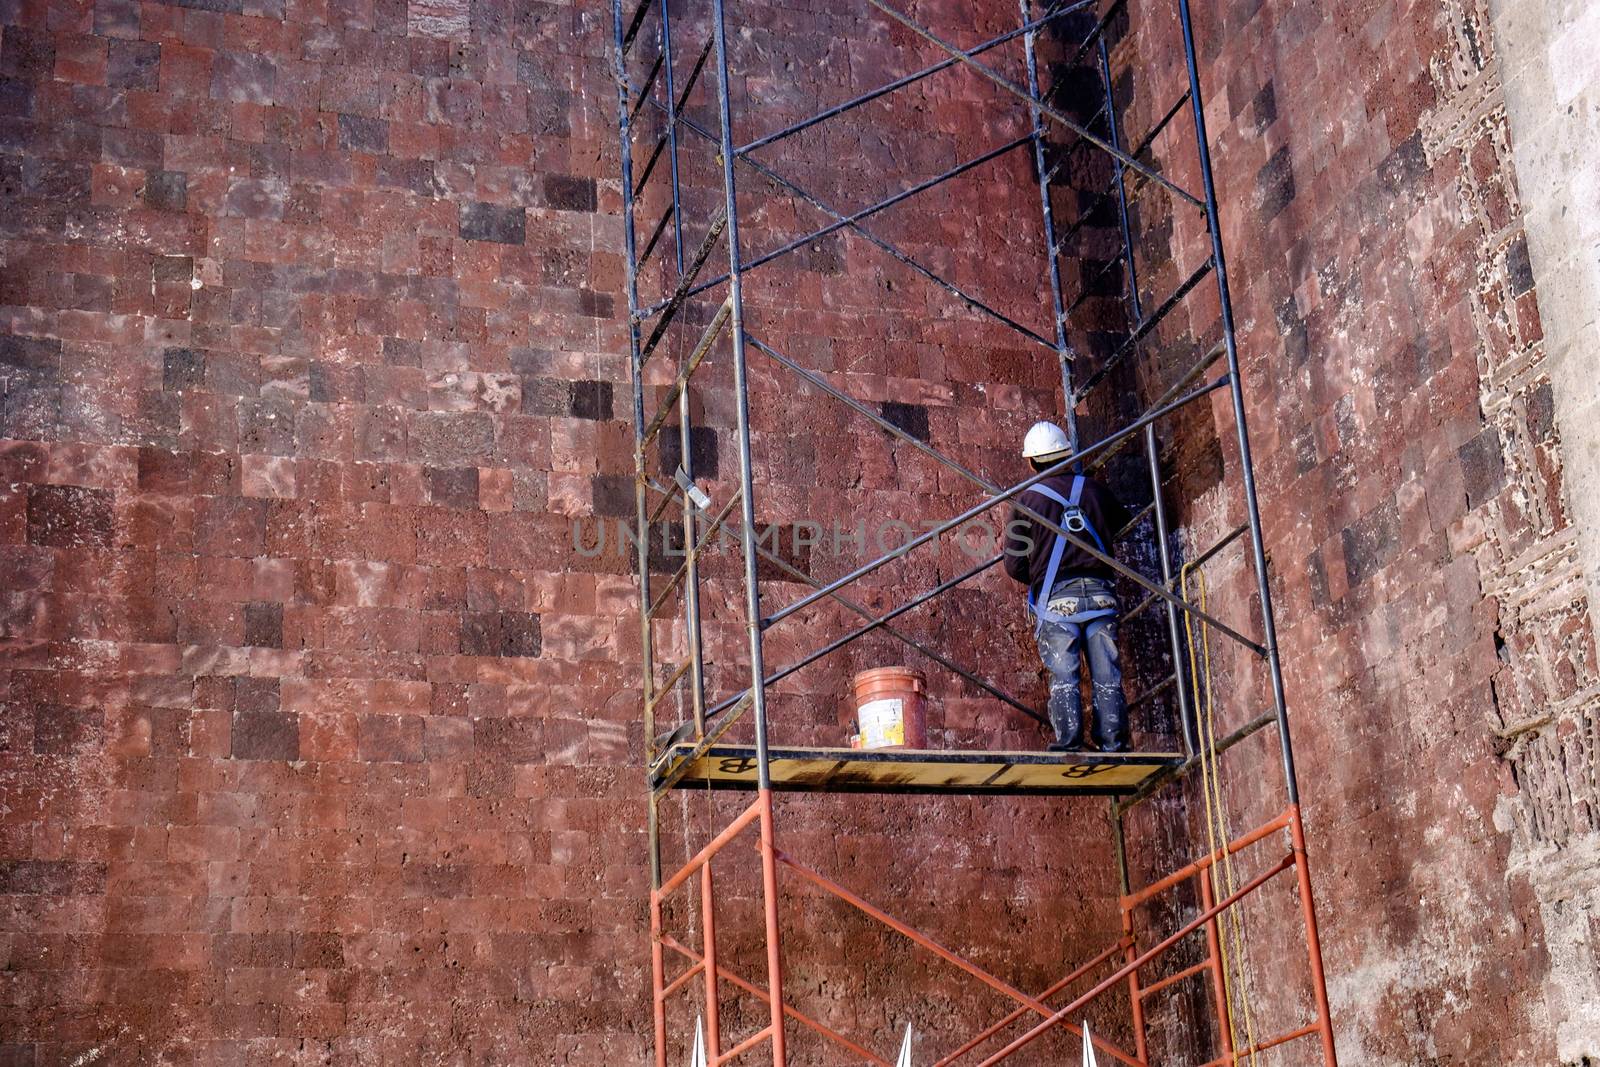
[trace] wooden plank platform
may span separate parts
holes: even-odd
[[[1184,761],[1178,753],[1010,752],[778,747],[769,748],[773,790],[792,791],[917,794],[1016,795],[1124,795],[1134,793],[1149,777]],[[753,745],[717,744],[689,764],[673,787],[683,789],[755,790],[757,782],[755,750]],[[694,753],[694,743],[677,743],[659,764],[655,780],[658,785]]]

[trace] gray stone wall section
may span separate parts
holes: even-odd
[[[1528,259],[1542,317],[1557,420],[1562,440],[1569,500],[1579,537],[1592,617],[1600,630],[1600,168],[1596,168],[1596,152],[1600,147],[1600,6],[1586,0],[1490,0],[1528,243]]]
[[[1527,272],[1537,294],[1571,516],[1578,538],[1578,555],[1596,628],[1600,630],[1600,171],[1595,162],[1600,145],[1600,7],[1589,0],[1489,0],[1527,237]],[[1518,849],[1512,864],[1527,873],[1539,900],[1551,969],[1548,991],[1558,1053],[1563,1065],[1588,1064],[1600,1058],[1600,977],[1593,931],[1600,927],[1600,836],[1590,832],[1553,849]]]

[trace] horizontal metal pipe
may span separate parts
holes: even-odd
[[[675,992],[686,984],[701,972],[703,965],[697,962],[665,986],[663,990],[655,996],[657,1000],[666,1000]],[[667,941],[663,937],[663,942]]]
[[[1185,565],[1191,569],[1207,562],[1248,530],[1248,526],[1242,524],[1214,544],[1193,561]],[[1123,616],[1123,620],[1131,619],[1150,606],[1158,598],[1151,594],[1142,599],[1137,605]],[[1176,578],[1163,583],[1164,587],[1171,589],[1178,583]]]
[[[1241,1052],[1225,1057],[1209,1061],[1202,1067],[1234,1067],[1245,1058],[1297,1039],[1317,1033],[1321,1028],[1320,1024],[1314,1023],[1296,1030],[1263,1041]]]
[[[1204,207],[1204,202],[1077,123],[1061,111],[1043,102],[1023,88],[992,69],[963,54],[955,47],[906,15],[881,0],[866,0],[870,5],[906,27],[1000,88],[1028,102],[1039,114],[1050,118],[1120,160],[1127,166],[1168,188],[1171,192],[1197,207]]]
[[[1180,940],[1199,929],[1216,916],[1281,872],[1294,865],[1292,852],[1252,879],[1241,888],[1159,943],[1122,967],[1095,987],[1049,1017],[983,1062],[979,1067],[991,1067],[1045,1033],[1054,1025],[1076,1012],[1155,958],[1164,953]]]
[[[1155,403],[1157,407],[1166,404],[1197,380],[1216,362],[1225,354],[1223,343],[1219,342],[1204,353],[1171,385],[1162,394]],[[1087,469],[1092,471],[1103,467],[1133,439],[1131,435],[1122,438],[1110,447],[1101,452],[1094,460],[1086,465]]]
[[[762,804],[758,799],[701,849],[682,867],[662,884],[659,890],[653,891],[656,897],[663,898],[692,876],[731,840],[760,817]]]
[[[773,1027],[769,1024],[732,1048],[727,1052],[716,1057],[709,1067],[717,1067],[733,1060],[745,1052],[771,1037],[773,1032]]]
[[[1088,377],[1075,391],[1074,402],[1084,398],[1093,387],[1109,375],[1136,347],[1194,288],[1210,271],[1214,263],[1214,259],[1208,258],[1153,312],[1138,323],[1132,332],[1092,375]]]
[[[756,139],[737,149],[736,154],[742,156],[787,137],[956,65],[960,61],[955,58],[948,58],[829,108],[808,118]],[[1047,11],[1041,18],[1001,34],[962,52],[967,57],[977,56],[1027,33],[1043,27],[1048,23],[1093,6],[1098,0],[1081,0],[1068,6]]]
[[[878,213],[907,199],[986,163],[1020,146],[1031,142],[1031,136],[1024,136],[988,151],[951,169],[906,189],[840,220],[831,223],[773,250],[741,263],[741,270],[748,270],[765,264],[833,232]],[[694,296],[729,280],[726,273],[688,290],[687,295]],[[643,309],[640,313],[640,319],[647,319],[669,305],[668,301]]]
[[[654,352],[671,321],[683,304],[696,290],[691,290],[691,284],[705,264],[727,224],[727,214],[719,214],[709,228],[689,267],[680,280],[674,292],[662,306],[662,312],[647,341],[641,349],[638,364],[641,375],[645,364]],[[641,321],[649,315],[641,311],[636,317],[636,321]]]
[[[677,399],[715,343],[731,315],[732,307],[731,299],[727,299],[721,304],[688,358],[680,369],[668,393],[661,402],[657,412],[643,435],[640,447],[647,447],[673,412]]]
[[[1200,873],[1222,860],[1223,856],[1236,854],[1279,831],[1287,828],[1292,818],[1292,812],[1287,810],[1275,818],[1234,840],[1156,881],[1140,889],[1124,895],[1119,899],[1119,906],[1126,911]]]
[[[1208,959],[1161,979],[1147,986],[1140,986],[1139,993],[1141,999],[1146,999],[1153,994],[1163,989],[1194,976],[1207,973],[1213,965],[1212,959]]]
[[[1172,781],[1185,776],[1201,763],[1197,755],[1192,755],[1182,764],[1173,768],[1166,768],[1150,778],[1134,793],[1121,802],[1117,802],[1117,815],[1124,814]],[[1269,711],[1237,729],[1216,744],[1213,752],[1221,754],[1268,725],[1274,724],[1276,720],[1275,711]]]
[[[677,568],[660,595],[653,600],[647,613],[647,618],[654,619],[671,594],[688,574],[691,560],[697,560],[716,532],[716,527],[728,514],[738,502],[740,494],[736,488],[712,522],[711,526],[686,553],[684,562]]]
[[[786,1003],[782,1006],[785,1015],[801,1023],[864,1060],[879,1067],[892,1067],[888,1061]],[[764,989],[745,979],[720,962],[716,965],[719,978],[753,996],[765,1004],[770,1004],[770,994]],[[661,938],[663,944],[691,960],[700,961],[698,955],[669,936]]]
[[[887,623],[904,614],[1000,562],[1003,556],[998,555],[925,592],[889,612],[817,649],[791,664],[768,675],[764,684],[771,686],[864,635],[882,627]],[[728,699],[707,712],[708,719],[747,694],[742,693]],[[1048,722],[1045,718],[1031,709],[1021,708],[1040,723]]]
[[[1001,980],[835,882],[795,861],[785,853],[777,851],[778,860],[807,880],[906,937],[914,943],[975,978],[984,984],[1050,1019],[1043,1028],[1058,1025],[1077,1036],[1083,1037],[1083,1030],[1067,1021],[1060,1013],[1054,1013],[1043,1003]],[[1100,1037],[1091,1035],[1091,1039],[1096,1047],[1117,1059],[1134,1067],[1145,1067],[1116,1045]]]
[[[1050,986],[1037,997],[1042,1003],[1126,948],[1125,941],[1118,941]],[[1029,1010],[1026,1006],[1016,1008],[1009,1014],[945,1057],[935,1062],[934,1067],[947,1067],[1018,1019],[1028,1014]]]
[[[961,678],[1041,723],[1046,721],[1035,710],[902,631],[885,624],[881,628],[892,637],[956,674]],[[762,558],[785,573],[814,588],[821,588],[823,582],[795,567],[776,554],[758,545],[758,551]],[[878,618],[868,609],[835,590],[830,597],[862,618],[872,621]],[[740,694],[729,698],[707,712],[707,716],[714,716],[735,702],[749,697],[749,689]],[[712,520],[714,526],[721,526],[727,516],[725,512]]]
[[[764,621],[771,625],[816,601],[833,590],[850,583],[972,519],[995,505],[1011,498],[1048,477],[1069,469],[1084,457],[1121,439],[1207,393],[1227,385],[1227,378],[1222,378],[1168,406],[1151,412],[1111,435],[1006,490],[999,491],[953,518],[909,540],[906,544],[867,563],[823,588],[786,606]],[[1019,502],[1017,508],[1052,532],[1064,537],[1077,548],[1143,587],[1153,591],[1184,611],[1206,620],[1221,632],[1259,652],[1262,647],[1219,619],[1158,587],[1118,561]]]

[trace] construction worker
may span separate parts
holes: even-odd
[[[1023,505],[1110,556],[1111,539],[1131,518],[1112,493],[1096,480],[1068,469],[1047,477],[1019,495],[1006,531],[1005,568],[1009,576],[1028,587],[1028,606],[1036,618],[1035,635],[1041,660],[1052,676],[1048,709],[1055,736],[1051,751],[1076,751],[1084,748],[1079,658],[1088,662],[1093,694],[1095,740],[1101,752],[1123,752],[1130,749],[1117,641],[1118,605],[1110,566],[1019,510]],[[1026,434],[1022,453],[1037,473],[1060,463],[1070,455],[1070,440],[1059,426],[1039,421]]]

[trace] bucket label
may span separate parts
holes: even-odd
[[[905,745],[904,711],[902,698],[889,698],[870,701],[858,707],[858,721],[860,730],[861,748],[867,749]]]

